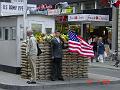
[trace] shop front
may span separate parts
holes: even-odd
[[[105,15],[91,14],[74,14],[72,15],[65,15],[57,16],[56,19],[56,28],[60,30],[66,34],[67,34],[68,30],[73,29],[77,32],[77,34],[82,36],[87,40],[90,38],[88,37],[93,37],[95,36],[102,37],[106,39],[109,38],[111,39],[112,37],[111,32],[112,32],[111,30],[112,24],[109,20],[109,15]]]

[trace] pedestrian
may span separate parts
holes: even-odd
[[[95,37],[94,39],[93,37],[93,42],[90,44],[93,45],[94,57],[92,57],[91,60],[92,63],[94,58],[95,58],[96,62],[98,62],[97,55],[97,37]]]
[[[104,53],[105,49],[103,41],[102,42],[102,37],[100,37],[98,43],[98,58],[99,62],[102,62],[103,64],[104,58]]]
[[[58,79],[58,80],[62,80],[63,81],[64,80],[62,76],[62,56],[63,52],[62,54],[62,49],[64,45],[64,43],[62,39],[60,37],[60,31],[56,31],[55,33],[55,37],[51,40],[51,44],[52,54],[53,65],[52,63],[52,71],[51,80],[54,81]]]
[[[33,34],[33,31],[27,31],[28,40],[28,44],[27,47],[28,45],[27,49],[28,61],[30,65],[31,71],[31,77],[30,81],[27,81],[28,84],[36,84],[36,63],[35,65],[36,61],[38,52],[37,45],[37,41]]]

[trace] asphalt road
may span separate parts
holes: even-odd
[[[74,87],[62,88],[58,88],[46,89],[43,90],[120,90],[120,84],[113,84],[109,85],[99,85],[93,86],[95,85],[91,86],[86,86]]]
[[[89,70],[89,73],[99,74],[104,75],[115,77],[116,77],[120,78],[120,70],[111,69],[107,68],[94,67],[92,68],[93,67],[89,68],[88,72]]]
[[[111,84],[109,85],[93,85],[85,86],[71,87],[66,87],[56,88],[58,87],[52,88],[45,88],[41,90],[120,90],[120,84]],[[5,89],[0,89],[1,90],[7,90]],[[36,90],[40,90],[42,89],[38,89]],[[14,90],[14,89],[13,88],[13,90]],[[20,90],[20,89],[19,88],[19,90]],[[35,89],[34,88],[34,90],[35,90]]]

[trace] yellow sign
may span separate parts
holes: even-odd
[[[73,13],[73,8],[69,7],[71,8],[63,9],[62,8],[61,14],[68,14]]]

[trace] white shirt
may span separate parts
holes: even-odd
[[[37,43],[36,38],[32,35],[31,35],[28,41],[28,44],[27,51],[29,54],[30,55],[37,55],[38,50],[37,49]]]
[[[57,41],[60,43],[60,38],[57,38],[56,36]]]

